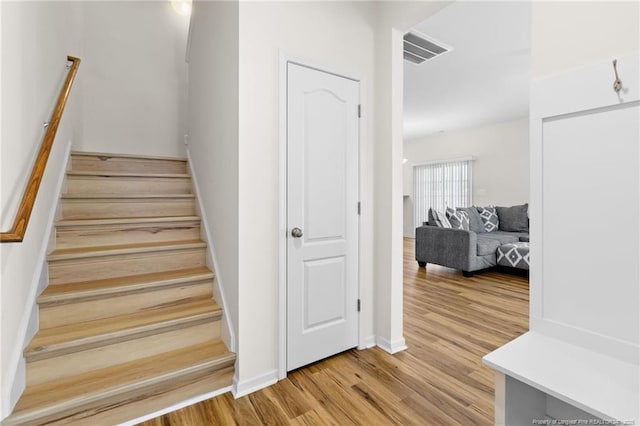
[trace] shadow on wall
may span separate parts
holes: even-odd
[[[414,212],[413,198],[409,195],[404,194],[403,199],[403,236],[407,238],[415,238]]]

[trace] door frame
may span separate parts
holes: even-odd
[[[352,80],[358,82],[360,87],[360,105],[366,105],[366,79],[358,73],[343,70],[291,55],[280,49],[279,60],[279,183],[278,270],[278,338],[277,369],[278,381],[287,377],[287,239],[288,235],[287,218],[287,110],[288,64],[291,63]],[[364,144],[367,119],[366,108],[361,108],[361,114],[358,126],[359,133],[358,142],[358,188],[361,211],[358,222],[358,258],[357,277],[358,299],[371,300],[364,294],[372,294],[372,274],[367,273],[366,264],[370,264],[370,254],[363,242],[372,241],[372,228],[371,215],[367,213],[371,204],[367,186],[366,159],[369,151],[367,145]],[[358,316],[358,349],[375,346],[373,335],[363,339],[363,330],[373,330],[372,303],[364,303]]]

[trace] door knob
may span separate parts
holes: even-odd
[[[303,233],[301,229],[297,227],[296,227],[292,229],[291,232],[292,237],[297,238],[301,238],[303,235]]]

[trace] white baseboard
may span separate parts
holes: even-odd
[[[218,274],[219,270],[216,253],[215,244],[212,238],[202,200],[201,192],[193,165],[191,154],[187,144],[186,151],[188,164],[195,193],[202,226],[201,231],[203,238],[207,243],[208,257],[213,265],[213,271],[215,275],[213,288],[214,296],[216,300],[223,310],[223,319],[221,323],[221,338],[226,345],[230,352],[236,353],[236,347],[235,328],[230,316],[223,285]]]
[[[146,421],[166,414],[200,402],[209,399],[216,397],[232,390],[231,385],[223,388],[191,398],[160,410],[135,419],[120,424],[117,426],[133,426]]]
[[[234,377],[233,386],[233,394],[236,399],[272,385],[278,381],[278,373],[277,369],[276,369],[250,379],[239,382],[237,380],[237,373]]]
[[[380,336],[376,336],[375,340],[377,346],[389,353],[392,354],[402,351],[408,348],[405,341],[404,337],[391,341],[387,340],[387,339]]]
[[[360,350],[367,349],[376,346],[376,340],[375,336],[372,335],[361,340],[361,341],[357,348]]]

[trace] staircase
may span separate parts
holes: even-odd
[[[56,247],[48,256],[49,285],[39,297],[39,330],[25,350],[27,385],[11,416],[4,420],[3,425],[75,424],[108,425],[134,419],[185,400],[229,386],[233,377],[235,357],[220,339],[222,310],[212,297],[214,273],[206,267],[206,243],[200,239],[200,218],[196,215],[195,198],[185,159],[73,152],[61,203],[62,220],[56,223]]]

